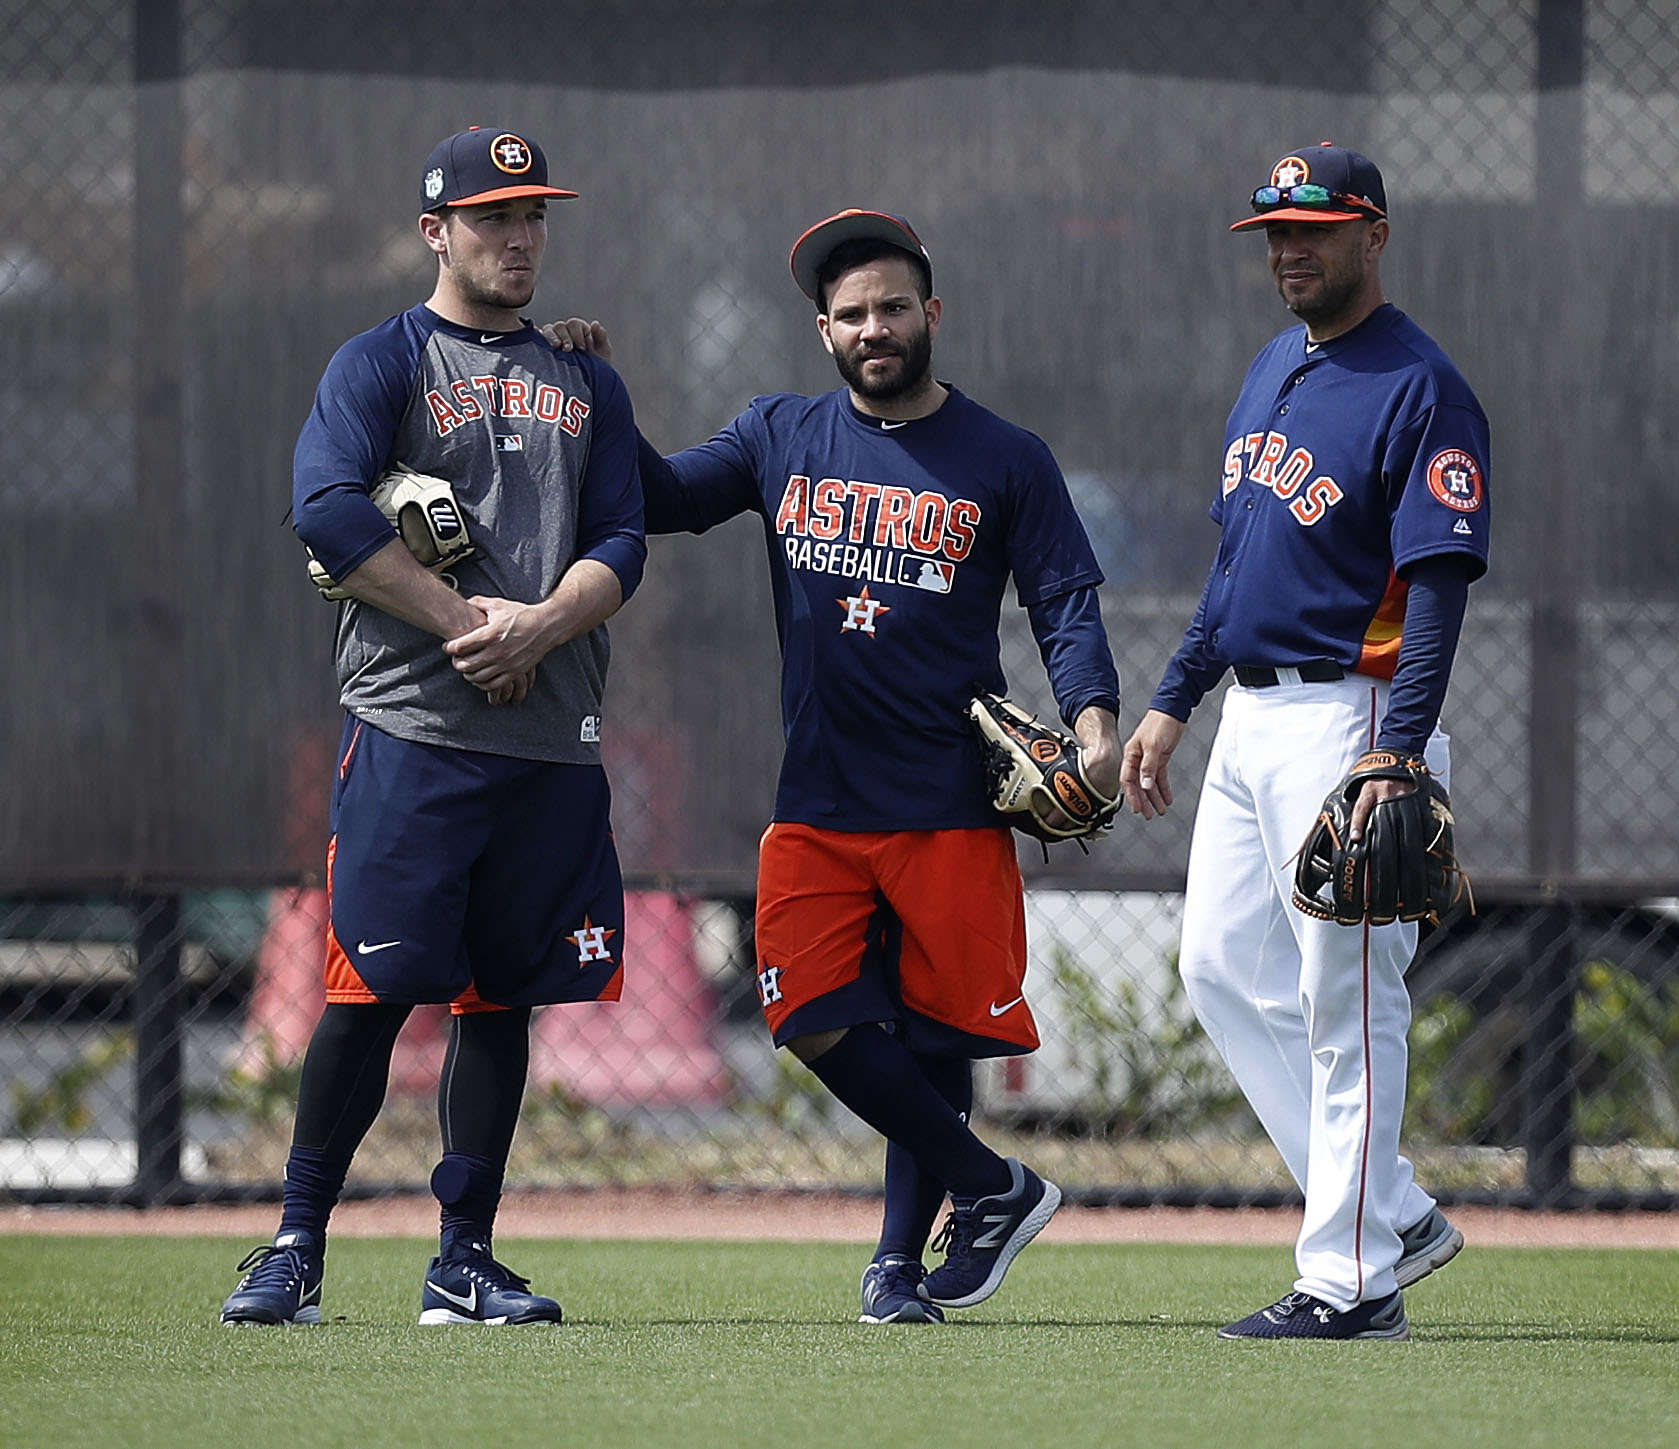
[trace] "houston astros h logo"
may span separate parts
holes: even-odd
[[[1299,157],[1291,156],[1280,160],[1272,171],[1271,185],[1284,189],[1307,182],[1310,174],[1310,169],[1306,162]]]
[[[491,159],[498,168],[510,174],[518,175],[527,172],[533,164],[533,157],[530,147],[519,137],[509,134],[505,134],[497,138],[490,149]]]
[[[609,961],[613,959],[608,943],[611,936],[617,934],[616,929],[596,925],[586,916],[584,924],[577,929],[575,933],[566,938],[578,948],[579,966],[596,961]]]
[[[857,595],[835,600],[847,611],[841,627],[843,631],[856,631],[874,635],[876,617],[890,611],[890,607],[872,598],[866,584]]]

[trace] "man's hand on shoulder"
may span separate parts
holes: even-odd
[[[592,353],[607,362],[611,361],[612,351],[608,333],[601,322],[574,317],[544,325],[541,329],[542,335],[554,346],[563,351]]]

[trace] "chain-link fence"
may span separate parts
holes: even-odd
[[[0,246],[0,599],[6,604],[0,807],[0,1194],[147,1199],[275,1191],[301,1051],[319,1008],[326,786],[336,733],[327,608],[306,585],[284,515],[292,444],[324,361],[343,339],[424,296],[429,264],[410,217],[417,167],[436,138],[479,121],[528,131],[582,199],[557,206],[538,315],[603,317],[647,436],[668,449],[701,440],[759,392],[833,385],[785,253],[811,220],[859,202],[908,214],[931,246],[945,303],[938,371],[1051,443],[1109,577],[1102,601],[1134,722],[1191,612],[1208,556],[1221,424],[1251,354],[1286,321],[1253,244],[1224,231],[1280,148],[1333,136],[1384,167],[1395,229],[1383,266],[1390,295],[1443,343],[1478,390],[1493,424],[1493,571],[1476,587],[1448,703],[1460,841],[1482,908],[1431,937],[1415,966],[1410,1149],[1431,1188],[1459,1200],[1671,1202],[1679,1192],[1679,771],[1679,532],[1667,472],[1679,375],[1679,7],[1667,0],[1299,0],[1294,4],[700,0],[378,5],[310,0],[0,0],[0,118],[14,137],[11,220]],[[758,530],[739,521],[700,539],[654,539],[645,586],[616,620],[606,750],[632,898],[625,1002],[539,1013],[516,1181],[874,1184],[880,1149],[764,1039],[752,986],[751,871],[780,753],[774,641]],[[1093,1196],[1217,1202],[1291,1197],[1292,1185],[1187,1012],[1174,968],[1188,804],[1162,822],[1124,825],[1089,856],[1027,854],[1033,995],[1046,1045],[981,1074],[986,1129]],[[356,1166],[355,1191],[423,1184],[434,1152],[440,1017],[419,1011],[399,1046],[389,1105]],[[1004,659],[1016,695],[1049,705],[1025,618],[1009,610]],[[1210,700],[1178,753],[1187,797],[1212,737]]]

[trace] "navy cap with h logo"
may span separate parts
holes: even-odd
[[[447,207],[473,205],[519,197],[575,198],[578,193],[548,185],[547,159],[539,146],[510,131],[474,126],[439,143],[428,157],[421,180],[421,211],[432,211]]]
[[[1257,228],[1271,221],[1336,222],[1385,219],[1387,206],[1382,175],[1374,163],[1360,153],[1326,141],[1286,153],[1272,166],[1269,184],[1256,189],[1250,200],[1255,214],[1232,224],[1230,231]]]

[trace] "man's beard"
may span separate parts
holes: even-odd
[[[1314,324],[1332,321],[1343,314],[1359,293],[1363,284],[1363,276],[1348,275],[1337,279],[1326,276],[1321,279],[1318,288],[1296,302],[1290,302],[1280,282],[1279,291],[1290,310],[1304,322]]]
[[[534,294],[536,278],[534,271],[520,280],[497,275],[485,280],[463,273],[457,274],[456,287],[463,301],[471,305],[508,310],[517,310],[529,304]]]
[[[834,355],[836,366],[843,380],[857,394],[872,401],[882,402],[917,393],[925,386],[931,371],[931,329],[924,328],[902,346],[886,351],[878,349],[868,352],[859,349],[849,354],[836,351]],[[901,364],[897,371],[877,378],[870,378],[865,371],[867,361],[884,356],[898,356]]]

